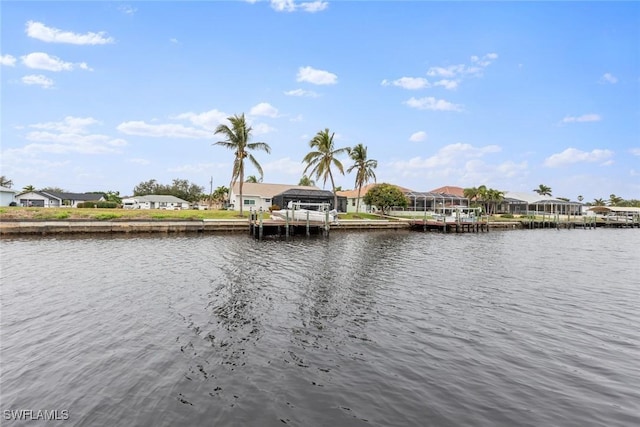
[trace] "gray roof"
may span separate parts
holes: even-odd
[[[6,187],[0,186],[0,192],[11,193],[16,193],[18,192],[10,188]]]

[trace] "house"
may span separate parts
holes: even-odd
[[[189,209],[189,202],[171,195],[145,195],[143,196],[135,196],[127,197],[122,199],[123,208],[128,209],[151,209],[174,210]]]
[[[104,195],[97,193],[63,193],[43,191],[32,191],[19,194],[15,197],[18,205],[28,207],[28,206],[37,207],[72,207],[76,208],[79,202],[80,203],[91,201],[105,201]]]
[[[313,204],[317,204],[324,203],[329,205],[329,209],[335,209],[339,212],[346,212],[347,206],[347,198],[343,196],[338,195],[338,206],[334,207],[335,198],[334,193],[330,191],[311,188],[292,188],[272,197],[273,204],[283,208],[288,206],[289,202],[297,202]]]
[[[267,211],[273,204],[273,197],[290,189],[315,190],[319,190],[319,188],[314,186],[303,186],[284,184],[254,183],[244,182],[242,198],[243,209],[250,209]],[[229,199],[230,204],[229,209],[240,211],[239,183],[235,183],[232,187]]]
[[[548,213],[546,214],[580,215],[582,210],[582,204],[578,202],[572,202],[554,198],[546,195],[540,195],[536,193],[516,192],[505,192],[504,197],[498,208],[498,212],[502,212],[519,215],[536,214]]]
[[[15,193],[17,192],[9,188],[0,186],[0,206],[8,206],[13,202],[15,202]]]
[[[338,196],[346,198],[346,212],[351,213],[356,213],[356,209],[359,209],[359,213],[369,213],[372,211],[372,207],[364,203],[363,199],[367,192],[377,184],[373,183],[362,187],[360,193],[360,197],[359,208],[358,205],[358,189],[343,191],[337,191]]]
[[[465,198],[464,195],[464,190],[462,187],[452,186],[444,186],[428,191],[431,193],[450,195],[456,196],[460,198]]]
[[[435,213],[443,211],[447,208],[458,207],[469,207],[469,199],[463,196],[464,189],[457,187],[446,186],[438,188],[428,192],[420,192],[408,190],[403,191],[409,200],[409,204],[406,210],[417,212],[425,212]]]

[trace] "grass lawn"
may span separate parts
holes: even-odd
[[[156,209],[148,210],[84,208],[72,208],[64,207],[60,208],[18,207],[1,207],[0,212],[0,220],[58,220],[79,219],[96,220],[129,219],[162,220],[169,219],[192,220],[215,219],[235,219],[248,218],[249,210],[243,211],[243,216],[240,216],[239,211],[221,210],[160,210]],[[369,214],[360,214],[347,213],[338,215],[340,219],[381,219],[377,216]],[[268,218],[269,212],[263,212],[263,218]]]

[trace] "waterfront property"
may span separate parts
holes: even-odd
[[[68,207],[77,208],[79,203],[82,203],[92,201],[105,201],[103,194],[93,193],[63,193],[44,191],[32,191],[18,194],[15,198],[18,205],[26,207],[45,207],[49,208],[54,207]]]
[[[171,195],[147,195],[143,196],[134,196],[122,199],[123,207],[126,209],[166,209],[170,210],[189,209],[189,202]]]
[[[504,197],[498,208],[499,212],[517,215],[536,215],[549,214],[572,215],[582,215],[582,203],[568,201],[534,193],[516,192],[505,192]]]
[[[283,193],[288,190],[294,189],[305,190],[321,190],[317,187],[313,186],[302,186],[283,184],[259,183],[253,183],[245,182],[243,185],[243,193],[242,197],[243,209],[248,209],[268,211],[270,207],[274,204],[273,198],[279,194]],[[231,192],[229,197],[230,209],[240,211],[239,183],[235,183],[231,188]]]

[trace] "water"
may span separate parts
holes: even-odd
[[[516,231],[455,235],[402,232],[333,233],[328,239],[319,238],[258,242],[247,236],[182,236],[2,239],[1,244],[1,406],[2,426],[34,425],[35,421],[9,421],[10,410],[65,410],[69,420],[45,423],[49,425],[196,426],[640,426],[640,230],[604,230]]]

